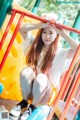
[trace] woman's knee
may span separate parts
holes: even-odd
[[[36,84],[38,84],[40,89],[41,89],[42,92],[47,86],[48,84],[48,78],[45,74],[41,73],[37,75],[36,79],[35,83],[36,81]]]
[[[28,99],[28,98],[31,93],[32,85],[33,80],[35,76],[35,74],[32,69],[33,68],[28,67],[24,68],[21,72],[20,77],[20,85],[22,90],[22,94],[24,99]]]
[[[48,81],[48,78],[45,74],[41,73],[37,75],[36,80],[39,81],[43,81],[41,80]]]
[[[32,92],[33,92],[33,103],[39,103],[40,101],[42,101],[43,98],[43,99],[48,89],[50,89],[48,88],[49,85],[48,85],[48,81],[49,81],[48,78],[45,74],[41,73],[37,75],[36,80],[34,81],[34,84],[33,84],[33,91]],[[46,100],[44,101],[45,104],[45,101],[48,101]],[[46,99],[46,98],[45,99]]]
[[[20,76],[22,78],[31,79],[31,80],[35,78],[35,74],[32,68],[31,67],[27,67],[25,68],[21,71]]]

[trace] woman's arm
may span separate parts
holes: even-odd
[[[75,41],[77,40],[75,40],[71,37],[65,32],[63,30],[62,36],[69,44],[71,46],[72,50],[76,50],[79,44],[79,43]]]
[[[66,33],[67,32],[61,29],[59,29],[54,26],[53,26],[57,33],[67,41],[65,42],[68,42],[71,48],[69,51],[69,52],[67,57],[70,58],[71,58],[76,50],[80,44],[80,43],[76,41]]]
[[[26,23],[21,25],[23,26],[21,26],[19,31],[23,38],[25,40],[28,35],[28,31],[35,30],[33,29],[38,29],[48,27],[50,26],[49,23],[44,23],[41,22],[37,23],[33,23],[35,24],[31,23]]]
[[[78,42],[77,42],[71,37],[66,33],[67,32],[61,29],[59,29],[54,26],[53,26],[57,33],[62,37],[68,42],[72,49],[72,50],[76,50],[79,44]]]

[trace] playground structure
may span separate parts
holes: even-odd
[[[20,26],[23,21],[25,16],[27,16],[31,18],[36,19],[36,22],[41,21],[45,23],[48,21],[44,19],[26,11],[13,8],[12,7],[11,14],[12,12],[11,17],[8,18],[10,19],[8,23],[8,24],[5,29],[4,34],[2,33],[0,37],[2,37],[0,41],[0,57],[1,55],[0,62],[0,82],[4,84],[2,85],[6,86],[7,83],[8,85],[10,81],[13,76],[13,80],[17,78],[17,74],[19,75],[20,70],[25,66],[25,65],[24,61],[20,61],[22,56],[25,60],[25,58],[22,51],[21,47],[22,39],[19,33],[18,33]],[[70,66],[68,70],[62,78],[61,81],[61,87],[59,92],[52,105],[52,109],[47,119],[47,120],[51,120],[54,113],[57,107],[60,100],[65,101],[65,105],[63,110],[59,117],[59,120],[64,120],[65,117],[69,109],[70,105],[72,102],[73,100],[73,105],[75,106],[76,110],[75,115],[73,116],[75,116],[77,112],[80,108],[76,105],[76,101],[80,103],[80,89],[79,90],[77,89],[80,88],[80,63],[80,58],[77,62],[77,60],[80,54],[80,45],[79,45],[72,61]],[[76,29],[64,26],[65,25],[57,24],[56,22],[50,21],[51,24],[55,24],[55,25],[64,29],[71,30],[69,31],[75,32],[79,34],[80,34],[80,30],[76,30]],[[3,93],[1,95],[2,98],[6,97],[6,99],[8,99],[8,95],[3,91]],[[18,72],[16,74],[16,71],[13,66],[13,63],[14,63],[16,67]],[[17,58],[17,64],[15,60],[16,59],[12,59],[12,58],[11,54],[12,55],[15,57],[13,58]],[[10,37],[11,37],[10,41],[5,41],[6,37],[8,39]],[[8,82],[3,81],[4,75]],[[15,18],[15,16],[18,22],[14,21],[13,23],[13,21]],[[9,93],[9,97],[13,91],[14,91],[12,87],[12,90],[10,94]],[[8,33],[10,32],[10,35],[13,35],[8,37]],[[19,93],[17,97],[21,96],[19,91]],[[7,73],[8,68],[10,68],[9,72]],[[7,79],[7,75],[9,75],[12,77],[8,77]],[[14,48],[18,47],[19,50],[18,50]],[[5,50],[4,51],[4,46],[7,49]],[[11,72],[14,73],[12,76]],[[16,54],[16,51],[20,51],[18,52]],[[21,63],[19,67],[19,62]],[[12,66],[7,66],[10,65],[12,64]],[[73,99],[73,98],[75,98],[74,102]],[[15,99],[12,100],[16,100],[16,97]],[[4,24],[3,27],[5,27]],[[9,31],[10,29],[12,31]],[[17,42],[17,43],[15,42],[16,40]],[[7,45],[5,44],[6,42],[7,44]],[[18,57],[16,57],[17,54]],[[11,63],[12,61],[14,62],[12,63]],[[13,72],[14,70],[15,72],[15,73]],[[18,83],[20,82],[18,81],[17,81]],[[14,86],[16,84],[15,82]],[[77,93],[77,95],[76,95],[76,91]],[[21,100],[21,99],[22,98],[18,99]],[[19,56],[20,53],[20,58]],[[15,78],[14,76],[15,74]],[[17,90],[16,88],[15,90]],[[76,98],[74,97],[76,96]],[[12,99],[11,97],[10,99]],[[29,21],[29,18],[28,19]],[[15,46],[16,44],[16,47]],[[17,65],[18,63],[18,66]],[[6,72],[5,71],[6,69]],[[77,91],[78,90],[78,93]]]

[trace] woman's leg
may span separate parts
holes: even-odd
[[[21,120],[26,119],[27,119],[33,110],[41,103],[42,104],[46,104],[48,100],[51,93],[49,89],[51,88],[49,88],[50,86],[48,79],[46,75],[41,73],[40,75],[39,73],[33,83],[32,93],[33,97],[32,105],[31,103],[29,107],[27,110],[28,111],[25,111],[21,117]]]
[[[28,102],[27,104],[26,99],[27,101],[31,93],[32,86],[32,82],[35,77],[35,74],[33,70],[31,69],[33,68],[27,67],[25,68],[21,71],[20,78],[20,83],[22,91],[23,99],[22,101],[11,109],[9,117],[12,119],[14,119],[18,120],[19,118],[20,113],[21,115],[21,109],[23,109],[23,108],[28,106]]]
[[[20,78],[20,83],[22,91],[23,99],[28,100],[29,97],[31,93],[32,87],[32,81],[34,80],[35,76],[35,74],[31,67],[27,67],[25,68],[21,71]]]
[[[41,73],[42,74],[38,74],[35,81],[34,80],[32,93],[33,95],[33,103],[32,104],[36,106],[39,104],[46,104],[47,103],[50,96],[52,90],[51,87],[50,83],[47,76],[45,74]]]

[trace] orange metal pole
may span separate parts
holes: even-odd
[[[67,95],[68,90],[74,77],[74,76],[79,64],[80,64],[80,63],[79,61],[76,65],[76,66],[73,73],[70,77],[64,91],[61,97],[61,100],[64,100],[66,95]]]
[[[69,77],[71,74],[73,68],[76,60],[80,54],[80,45],[79,45],[74,56],[68,71],[64,79],[65,81],[66,82],[62,83],[62,86],[59,92],[58,93],[58,94],[55,100],[54,101],[51,112],[50,113],[47,119],[47,120],[51,120],[57,106],[59,101],[60,100],[66,85],[68,81]]]
[[[79,72],[76,77],[76,79],[72,88],[69,95],[68,96],[67,101],[66,99],[66,103],[64,109],[60,118],[60,120],[64,120],[64,118],[68,110],[74,96],[80,82],[80,72]]]
[[[80,94],[80,88],[77,94],[76,99],[77,101]],[[79,84],[80,84],[80,83],[79,82]]]
[[[62,85],[66,76],[68,71],[67,70],[65,74],[64,72],[64,75],[61,77],[60,82],[61,80],[60,84],[61,88],[62,86]]]
[[[11,25],[16,13],[17,12],[13,11],[11,17],[7,26],[4,33],[0,43],[0,51],[2,47],[8,33]]]
[[[37,16],[31,13],[27,12],[23,12],[19,10],[13,8],[12,11],[14,10],[18,13],[20,14],[24,14],[26,16],[39,20],[46,23],[47,22],[49,22],[49,20],[46,20],[45,18]],[[69,27],[56,22],[56,21],[51,20],[50,19],[50,24],[54,24],[56,27],[68,30],[74,32],[78,33],[79,34],[80,34],[80,30],[74,29],[76,28],[71,28]]]
[[[14,32],[9,44],[3,58],[0,65],[0,73],[2,69],[6,60],[8,55],[13,43],[19,29],[21,24],[24,17],[23,13],[20,17],[20,18]]]
[[[80,95],[80,90],[79,90],[76,97],[74,104],[74,105],[76,108],[79,103]]]

